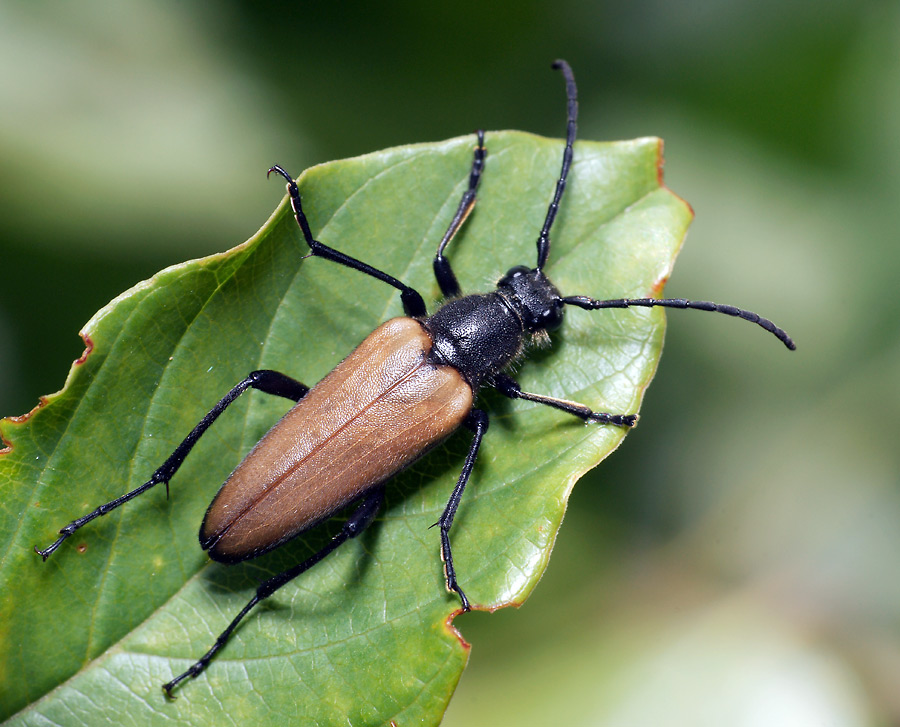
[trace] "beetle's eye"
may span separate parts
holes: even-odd
[[[541,313],[541,327],[550,330],[556,329],[562,324],[563,318],[563,305],[555,303],[554,304],[544,309]]]

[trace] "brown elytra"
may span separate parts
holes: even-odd
[[[259,555],[294,537],[403,469],[458,428],[473,406],[473,391],[456,368],[427,362],[433,340],[418,321],[403,317],[390,320],[379,327],[272,427],[221,487],[206,514],[199,534],[202,545],[216,561],[235,562]]]

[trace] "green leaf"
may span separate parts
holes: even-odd
[[[18,725],[297,724],[437,724],[461,674],[469,648],[449,623],[460,604],[444,587],[436,521],[459,473],[471,435],[463,430],[389,484],[387,505],[373,526],[254,610],[203,674],[179,688],[177,701],[166,702],[159,687],[202,655],[263,578],[290,566],[323,544],[339,519],[255,561],[231,567],[211,563],[197,544],[197,527],[218,485],[290,403],[254,392],[241,396],[204,436],[171,483],[171,498],[159,487],[80,530],[44,564],[31,548],[51,543],[59,527],[143,482],[220,396],[252,370],[273,367],[310,384],[321,378],[380,322],[403,313],[395,289],[308,253],[284,201],[257,235],[229,252],[171,267],[122,295],[98,313],[83,330],[89,351],[74,366],[64,388],[26,418],[3,420],[1,430],[10,450],[0,458],[0,717]],[[562,412],[485,392],[481,402],[492,414],[491,425],[451,534],[459,580],[474,604],[487,609],[522,602],[534,587],[548,560],[571,486],[621,442],[622,429],[584,424]],[[659,295],[691,217],[690,208],[661,185],[659,140],[643,139],[619,143],[578,143],[566,198],[555,227],[548,274],[564,294],[609,297]],[[409,146],[311,168],[299,179],[306,209],[317,238],[389,272],[419,289],[433,311],[439,296],[431,271],[432,255],[467,182],[474,138],[467,137],[436,144]],[[658,362],[665,323],[661,310],[571,311],[550,347],[533,351],[516,373],[524,389],[586,403],[599,411],[635,412]],[[487,290],[513,264],[535,264],[535,242],[559,169],[563,143],[514,132],[488,134],[488,160],[476,210],[448,252],[465,291]]]

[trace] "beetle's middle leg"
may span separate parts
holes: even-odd
[[[238,624],[256,604],[273,594],[283,586],[316,564],[346,541],[358,535],[371,524],[384,501],[384,487],[379,487],[364,496],[359,506],[350,516],[341,529],[326,546],[302,562],[267,580],[258,586],[256,593],[220,635],[208,652],[204,655],[187,670],[162,686],[168,698],[172,698],[172,689],[184,679],[196,676],[205,669],[215,654],[223,647]]]
[[[282,373],[271,370],[259,370],[253,372],[234,387],[211,409],[144,484],[120,497],[100,506],[90,513],[73,521],[59,531],[60,537],[43,551],[35,547],[35,551],[45,560],[73,533],[97,517],[104,515],[156,485],[164,482],[168,493],[168,484],[198,440],[227,407],[250,387],[266,393],[298,401],[309,391],[309,387]]]
[[[624,427],[634,427],[639,416],[635,414],[629,415],[595,412],[585,405],[570,401],[522,391],[518,383],[508,375],[497,373],[494,377],[494,386],[504,395],[513,399],[521,399],[550,406],[561,410],[579,417],[587,422],[606,424],[611,424]]]
[[[445,574],[448,591],[456,592],[460,598],[464,612],[470,610],[470,605],[467,597],[459,585],[456,577],[449,537],[449,531],[451,527],[463,493],[472,471],[484,434],[488,428],[489,421],[488,416],[483,410],[473,408],[465,421],[465,426],[475,433],[461,473],[449,500],[439,520],[432,527],[439,526],[441,535],[441,554],[444,565]]]
[[[443,255],[444,250],[466,220],[474,207],[476,200],[477,191],[484,165],[486,153],[484,142],[484,131],[480,130],[476,131],[477,140],[470,172],[468,186],[462,196],[456,212],[448,228],[440,242],[433,263],[434,273],[442,293],[447,298],[458,297],[461,293],[460,286],[448,260]]]
[[[287,189],[296,220],[311,251],[311,255],[325,258],[355,270],[365,273],[394,287],[400,291],[402,304],[407,315],[414,318],[424,318],[428,313],[420,293],[394,277],[357,259],[345,254],[314,239],[307,219],[303,210],[299,190],[295,180],[279,165],[275,165],[267,171],[279,173],[287,182]]]

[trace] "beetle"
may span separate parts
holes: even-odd
[[[567,100],[567,132],[560,173],[537,242],[536,266],[512,266],[489,293],[464,295],[444,251],[472,211],[486,160],[485,133],[478,131],[467,187],[434,256],[433,270],[445,302],[430,316],[420,293],[393,276],[316,240],[307,221],[296,181],[278,164],[268,170],[285,179],[292,211],[310,253],[383,281],[399,291],[405,315],[382,324],[312,389],[278,370],[256,370],[231,389],[202,419],[144,484],[63,527],[56,542],[37,552],[45,560],[74,532],[158,484],[168,484],[202,434],[248,388],[293,400],[296,404],[254,447],[223,484],[207,509],[199,532],[200,545],[214,561],[231,564],[257,557],[287,542],[347,506],[355,507],[337,534],[313,556],[264,581],[207,652],[188,669],[162,686],[168,698],[179,683],[203,671],[250,609],[368,527],[383,503],[385,483],[463,426],[473,434],[461,472],[438,523],[446,588],[457,595],[465,612],[471,605],[456,576],[449,534],[490,420],[487,413],[474,405],[479,391],[491,386],[510,399],[521,399],[553,407],[592,423],[630,428],[637,423],[637,414],[597,412],[576,402],[524,391],[507,370],[523,356],[527,343],[544,341],[562,324],[566,305],[586,309],[660,307],[704,310],[738,317],[763,327],[793,351],[795,344],[786,332],[758,314],[728,305],[682,299],[631,298],[599,300],[582,295],[563,296],[543,272],[550,253],[550,233],[564,193],[572,161],[577,122],[577,90],[571,67],[560,59],[552,65],[564,76]]]

